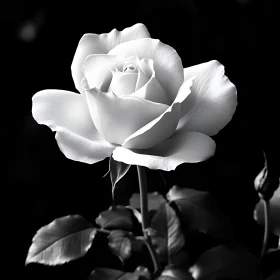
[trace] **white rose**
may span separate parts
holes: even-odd
[[[205,160],[215,153],[215,142],[209,137],[219,132],[231,119],[235,111],[237,104],[236,88],[224,74],[224,67],[217,61],[212,61],[183,69],[181,60],[177,53],[172,47],[150,37],[148,30],[143,24],[137,24],[120,32],[115,29],[107,34],[85,34],[79,42],[71,67],[73,79],[77,89],[81,94],[59,90],[46,90],[36,93],[33,97],[33,105],[32,110],[33,116],[38,123],[48,125],[56,134],[56,139],[62,152],[70,159],[91,164],[104,159],[112,154],[115,160],[130,164],[145,166],[152,169],[173,170],[180,164],[187,162],[197,162]]]

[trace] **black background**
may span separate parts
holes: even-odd
[[[59,150],[52,132],[48,127],[39,125],[33,119],[31,113],[31,98],[39,90],[53,88],[76,91],[71,76],[70,66],[79,40],[84,33],[106,33],[115,28],[121,30],[142,21],[147,27],[152,38],[157,38],[176,49],[182,60],[185,67],[205,62],[214,59],[218,60],[225,66],[226,74],[237,87],[239,105],[232,121],[214,138],[217,144],[217,151],[215,157],[203,163],[182,165],[173,172],[163,172],[168,184],[165,188],[157,171],[148,171],[149,189],[164,192],[171,186],[176,183],[182,186],[210,190],[215,194],[223,208],[230,216],[236,227],[237,239],[247,244],[252,251],[256,250],[256,241],[259,237],[251,220],[253,208],[258,199],[252,182],[262,167],[263,161],[262,150],[266,150],[274,161],[279,153],[279,111],[278,90],[279,71],[275,61],[279,53],[276,42],[278,35],[278,13],[274,1],[243,0],[235,1],[212,1],[192,0],[152,1],[140,1],[68,1],[67,5],[48,3],[41,1],[37,4],[17,3],[6,4],[1,10],[2,85],[2,156],[5,167],[3,174],[3,189],[9,192],[3,192],[2,200],[9,215],[9,222],[14,226],[6,233],[16,239],[16,253],[14,257],[23,269],[26,255],[33,236],[40,227],[59,217],[70,214],[80,214],[93,223],[100,211],[108,208],[111,203],[111,188],[109,178],[101,179],[108,169],[108,159],[94,165],[89,165],[68,160]],[[132,168],[116,194],[116,202],[125,203],[131,192],[137,190],[136,170]],[[66,271],[59,272],[30,265],[24,269],[28,279],[59,276],[64,279]],[[29,22],[35,26],[35,33],[28,31]],[[82,279],[83,273],[77,272]]]

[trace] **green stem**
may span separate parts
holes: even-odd
[[[145,167],[139,166],[137,166],[138,176],[139,183],[140,197],[140,203],[142,218],[142,229],[145,239],[147,239],[147,233],[146,229],[149,227],[148,210],[148,200],[147,183],[146,176]]]
[[[140,196],[140,203],[142,218],[142,229],[145,243],[148,249],[153,262],[154,270],[154,274],[158,274],[161,269],[157,254],[156,253],[154,249],[149,235],[147,230],[149,227],[148,205],[148,200],[147,181],[146,176],[145,167],[139,166],[137,166],[139,184]]]
[[[270,206],[269,201],[270,200],[262,199],[264,210],[264,236],[262,249],[261,254],[261,258],[266,253],[267,249],[268,241],[269,237],[270,221],[270,216],[269,211],[270,213]]]

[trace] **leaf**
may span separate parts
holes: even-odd
[[[170,190],[167,195],[168,200],[176,204],[180,213],[182,227],[185,233],[198,232],[203,233],[210,236],[215,238],[219,238],[225,240],[233,240],[233,231],[230,223],[228,218],[221,210],[216,201],[209,192],[194,190],[196,189],[181,188],[177,186],[173,186]]]
[[[32,241],[33,241],[28,253],[26,264],[34,262],[49,265],[56,265],[61,264],[83,257],[90,248],[97,231],[97,229],[92,227],[92,225],[79,215],[71,215],[56,219],[54,221],[38,230]]]
[[[139,252],[143,249],[144,245],[143,241],[139,240],[138,240],[130,233],[126,231],[118,230],[112,230],[108,236],[109,242],[108,244],[113,254],[120,258],[123,262],[124,261],[131,257],[131,256],[133,252]]]
[[[112,191],[113,197],[115,191],[116,185],[125,175],[129,170],[131,165],[128,165],[122,162],[119,162],[113,159],[113,157],[111,156],[109,161],[109,165],[110,175],[112,186]]]
[[[148,193],[148,209],[149,211],[154,210],[158,210],[162,203],[166,202],[166,201],[162,195],[156,192],[152,192],[154,193]],[[134,193],[130,199],[130,203],[129,201],[130,206],[136,209],[140,209],[140,193]]]
[[[192,275],[194,279],[198,280],[219,279],[231,279],[254,280],[261,280],[260,264],[260,260],[253,255],[248,252],[243,246],[237,244],[233,245],[229,245],[224,244],[213,248],[203,253],[192,267],[190,267],[189,271]]]
[[[91,274],[87,280],[113,280],[120,279],[118,278],[125,274],[125,272],[114,269],[108,268],[95,268],[97,269],[93,270]]]
[[[132,273],[128,273],[121,271],[113,269],[107,268],[97,268],[92,272],[90,276],[87,280],[151,280],[151,276],[147,269],[143,267],[139,267]]]
[[[158,280],[194,280],[194,279],[189,273],[189,272],[184,269],[179,269],[171,266],[167,266],[169,267],[166,267],[158,278],[155,279]]]
[[[130,230],[133,228],[134,224],[133,218],[131,210],[124,206],[119,205],[113,205],[115,206],[111,206],[108,210],[101,212],[99,216],[95,220],[98,225],[102,228],[107,229],[115,229]]]
[[[177,253],[183,247],[185,243],[184,237],[181,231],[180,222],[174,210],[167,202],[162,205],[154,216],[151,223],[151,228],[157,232],[151,236],[153,244],[156,246],[157,251],[159,255],[163,255],[167,253],[169,258],[173,255]]]
[[[267,278],[265,279],[268,280],[279,280],[280,278],[280,270],[279,270],[277,271],[276,271],[273,273]]]

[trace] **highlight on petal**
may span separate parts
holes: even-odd
[[[191,91],[192,81],[193,83],[193,78],[192,78],[185,82],[184,87],[181,87],[176,98],[171,106],[162,114],[157,118],[138,130],[126,139],[122,146],[126,148],[133,149],[146,149],[150,148],[163,141],[172,135],[176,129],[179,121],[182,110],[181,108]]]
[[[203,161],[214,155],[215,151],[215,142],[208,136],[198,132],[185,132],[181,133],[176,133],[171,137],[151,149],[143,150],[130,150],[123,147],[117,147],[113,152],[113,158],[118,161],[128,164],[145,166],[151,169],[160,169],[166,171],[174,170],[179,165],[183,163],[194,163]]]
[[[88,55],[95,54],[106,54],[113,48],[117,45],[124,42],[141,38],[149,38],[150,34],[144,24],[138,23],[119,32],[115,28],[109,33],[99,34],[85,34],[81,39],[76,50],[71,67],[72,75],[77,90],[82,93],[84,92],[83,88],[80,86],[80,82],[83,77],[82,68],[84,61]]]
[[[144,59],[148,58],[154,60],[154,66],[156,78],[160,84],[166,92],[170,97],[171,102],[174,100],[177,94],[178,90],[182,84],[184,79],[183,68],[181,60],[179,56],[175,50],[170,46],[163,43],[158,40],[149,38],[145,38],[132,41],[125,42],[117,46],[110,51],[109,54],[113,55],[136,56],[140,59]]]
[[[150,59],[142,59],[139,63],[139,79],[137,83],[136,87],[140,88],[134,92],[131,96],[139,97],[140,98],[155,102],[169,105],[172,103],[171,99],[159,83],[156,78],[156,76],[153,65],[154,64],[152,60]],[[150,77],[148,81],[144,85],[140,87],[140,84],[144,82],[144,79],[146,79],[146,77]]]
[[[120,98],[111,92],[104,93],[94,88],[90,90],[85,91],[90,112],[93,121],[96,127],[104,139],[111,143],[118,144],[122,144],[126,138],[139,129],[162,114],[168,107],[167,105],[152,102],[135,97],[127,96]]]
[[[103,91],[107,91],[111,81],[112,77],[112,70],[116,69],[121,68],[124,62],[125,58],[122,56],[118,56],[103,54],[92,54],[94,55],[89,55],[86,59],[84,63],[83,68],[84,75],[87,80],[88,84],[91,89],[95,87]]]
[[[191,77],[195,76],[191,92],[185,103],[184,110],[185,116],[180,121],[178,127],[179,131],[198,131],[211,136],[216,134],[229,123],[236,109],[237,103],[237,93],[235,85],[224,75],[224,66],[217,61],[212,61],[184,69],[185,81]]]
[[[111,156],[112,153],[116,146],[111,144],[104,140],[95,140],[91,141],[78,135],[71,132],[63,128],[58,128],[55,137],[57,141],[59,147],[63,154],[69,159],[89,164],[92,164]]]
[[[32,114],[34,119],[40,124],[46,125],[54,131],[56,131],[58,127],[63,127],[72,132],[90,140],[93,139],[103,139],[96,129],[92,121],[85,96],[80,95],[73,92],[61,90],[50,89],[37,92],[32,99]]]

